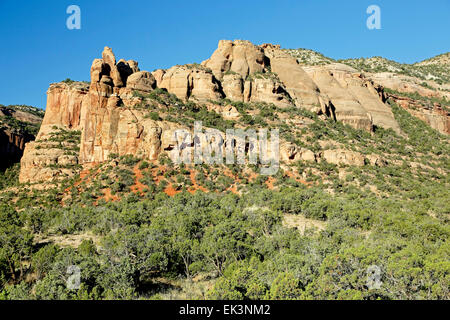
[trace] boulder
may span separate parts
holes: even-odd
[[[219,114],[221,114],[224,119],[227,120],[239,120],[241,116],[241,115],[238,111],[234,106],[230,105],[223,106],[214,104],[208,104],[207,106],[208,110],[213,110]]]
[[[144,71],[140,71],[135,73],[134,73],[128,77],[127,82],[127,87],[133,89],[148,92],[152,91],[156,86],[156,81],[154,77],[150,72]]]
[[[127,80],[129,76],[136,72],[139,72],[139,68],[137,66],[137,62],[130,60],[128,62],[123,59],[121,59],[117,64],[117,68],[124,85],[128,84],[127,83]],[[130,67],[130,63],[132,64]]]
[[[340,165],[345,165],[364,166],[365,162],[364,156],[359,153],[353,151],[342,149],[327,149],[329,150],[324,150],[322,154],[322,158],[326,161],[333,164]]]
[[[158,87],[160,87],[161,82],[163,79],[165,72],[165,70],[159,69],[156,70],[152,72],[152,74],[154,77],[156,81]]]
[[[252,102],[257,102],[272,103],[278,106],[282,107],[286,107],[290,105],[290,98],[284,87],[282,83],[274,79],[261,77],[253,79],[250,83],[251,89],[250,87],[251,93],[249,96],[249,100]]]
[[[106,74],[106,71],[104,69],[103,60],[101,59],[94,59],[93,63],[92,63],[90,72],[91,82],[94,83],[99,82],[103,74]]]
[[[303,148],[301,148],[300,152],[300,156],[301,160],[305,161],[309,161],[314,162],[316,161],[316,156],[313,151]]]
[[[238,40],[232,41],[220,40],[217,49],[210,58],[202,63],[203,66],[210,68],[217,79],[222,80],[224,73],[230,71],[239,74],[244,79],[249,75],[258,72],[262,72],[267,62],[264,54],[264,50],[248,41]]]
[[[234,73],[228,73],[230,74],[226,74],[223,76],[222,85],[223,91],[227,98],[234,101],[243,101],[244,99],[244,81],[241,75]]]
[[[187,101],[190,97],[200,100],[217,100],[223,97],[219,84],[212,73],[207,69],[193,65],[188,65],[184,66],[176,66],[171,68],[166,72],[164,74],[158,85],[159,87],[167,89],[168,92],[175,94],[178,98]]]

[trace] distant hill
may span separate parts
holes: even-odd
[[[3,169],[19,161],[22,156],[25,145],[28,142],[34,140],[39,130],[44,115],[44,111],[34,107],[22,105],[12,105],[8,106],[0,105],[0,168]]]

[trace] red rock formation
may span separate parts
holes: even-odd
[[[67,148],[73,148],[72,143],[68,144],[62,142],[61,144],[51,141],[60,130],[78,131],[82,130],[83,113],[86,109],[88,99],[89,85],[81,82],[70,83],[72,84],[64,83],[51,84],[47,92],[47,106],[43,122],[35,141],[27,144],[21,161],[21,169],[19,177],[19,182],[32,182],[52,179],[56,177],[69,176],[77,172],[76,168],[70,169],[69,166],[79,164],[78,155],[68,154]]]
[[[208,105],[210,100],[229,99],[248,102],[271,102],[282,108],[293,105],[337,118],[356,127],[371,130],[373,124],[385,126],[397,130],[398,126],[390,110],[383,102],[382,90],[351,70],[342,70],[339,66],[306,70],[299,65],[296,60],[277,46],[268,45],[256,46],[246,41],[221,41],[211,58],[199,65],[176,66],[167,70],[158,70],[151,73],[139,70],[137,62],[121,59],[118,63],[111,49],[105,46],[101,59],[95,59],[91,65],[91,83],[53,84],[49,88],[45,118],[36,142],[27,144],[21,164],[20,182],[30,182],[58,178],[75,173],[74,165],[88,165],[107,161],[111,154],[125,155],[130,154],[148,159],[156,159],[161,152],[175,144],[173,131],[180,126],[171,122],[154,121],[146,117],[146,112],[133,107],[143,100],[133,95],[134,90],[143,94],[151,92],[156,86],[163,88],[185,100],[194,99]],[[72,154],[51,143],[52,137],[60,129],[71,131],[81,131],[78,153]],[[208,106],[227,117],[235,119],[239,116],[236,110],[227,106]],[[310,152],[300,150],[295,152],[302,159],[314,160],[316,156]],[[292,156],[289,147],[286,152],[287,158]]]
[[[190,65],[186,66],[175,66],[171,68],[161,76],[160,74],[159,76],[161,80],[158,83],[158,87],[163,88],[176,95],[179,99],[186,100],[190,98],[194,98],[198,100],[217,100],[224,97],[224,96],[220,89],[219,83],[210,71],[200,66]]]
[[[48,91],[47,107],[42,127],[35,142],[27,144],[21,163],[20,182],[32,182],[50,180],[72,175],[77,172],[77,165],[87,165],[106,161],[111,153],[123,155],[128,154],[138,155],[150,159],[156,159],[164,143],[172,143],[169,133],[162,134],[162,130],[169,131],[176,125],[156,122],[146,118],[144,112],[140,112],[131,108],[137,101],[133,96],[133,91],[148,92],[155,88],[156,82],[152,74],[145,71],[140,72],[136,62],[121,60],[116,64],[114,55],[110,48],[106,47],[102,55],[103,59],[94,59],[91,69],[91,84],[76,82],[71,84],[59,83],[51,85]],[[67,145],[54,143],[52,138],[63,130],[71,132],[82,131],[79,143],[69,148],[79,148],[79,152],[72,154],[67,151]]]

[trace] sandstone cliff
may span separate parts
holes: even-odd
[[[117,62],[112,49],[105,47],[101,59],[95,59],[91,65],[91,83],[64,83],[52,84],[47,93],[48,97],[46,114],[36,142],[27,144],[21,163],[20,182],[33,182],[69,176],[78,173],[81,167],[86,167],[107,161],[113,155],[133,155],[156,161],[160,155],[174,147],[173,131],[182,126],[175,121],[165,121],[156,116],[151,118],[148,112],[164,112],[171,108],[179,108],[177,101],[163,103],[157,99],[143,108],[145,97],[155,92],[167,92],[186,102],[199,103],[216,112],[226,119],[238,120],[241,116],[234,106],[220,103],[228,100],[249,103],[265,102],[273,104],[279,108],[303,108],[325,117],[329,117],[363,130],[372,131],[376,127],[390,128],[399,133],[400,129],[389,106],[385,104],[386,96],[382,86],[352,67],[337,63],[314,66],[303,66],[293,55],[277,46],[266,44],[257,46],[247,41],[220,41],[217,49],[210,58],[202,63],[173,67],[167,70],[157,70],[153,72],[141,71],[136,61],[122,59]],[[357,165],[364,165],[365,158],[341,150],[318,153],[283,142],[281,155],[284,160],[325,161],[333,163],[349,163]],[[66,141],[61,141],[60,136],[66,137]]]
[[[122,155],[127,154],[139,155],[151,159],[156,159],[163,143],[169,143],[162,131],[170,130],[173,124],[163,123],[158,123],[149,119],[144,119],[144,113],[129,108],[141,100],[133,96],[133,91],[148,92],[155,88],[156,82],[151,73],[139,70],[135,61],[128,61],[120,60],[117,64],[115,57],[110,48],[106,47],[102,55],[102,59],[95,59],[91,66],[91,84],[77,82],[69,84],[63,83],[52,84],[47,92],[47,108],[42,127],[35,142],[27,144],[24,155],[21,161],[20,182],[27,182],[45,181],[74,175],[80,171],[81,166],[90,165],[108,160],[109,155],[113,153]]]

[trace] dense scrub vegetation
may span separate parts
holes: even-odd
[[[354,189],[331,197],[321,187],[307,188],[284,187],[275,192],[256,186],[241,195],[209,193],[181,193],[171,198],[163,193],[154,194],[144,199],[129,196],[120,201],[85,207],[79,206],[31,208],[18,212],[11,206],[2,203],[0,267],[4,298],[69,299],[98,299],[161,298],[167,290],[158,282],[161,277],[171,279],[184,278],[190,281],[199,275],[216,280],[210,289],[204,292],[207,298],[220,299],[340,299],[344,298],[371,299],[448,299],[450,260],[448,213],[450,209],[443,200],[448,199],[448,191],[411,202],[396,196],[384,199]],[[312,230],[301,233],[297,229],[282,226],[283,214],[301,215],[311,218],[326,221],[326,229],[319,233]],[[60,246],[50,243],[32,241],[33,237],[42,239],[49,235],[85,234],[92,233],[99,242],[85,240],[76,248]],[[74,264],[81,268],[82,287],[78,290],[68,290],[66,284],[67,268]],[[374,264],[382,270],[381,279],[383,285],[378,289],[368,289],[367,284],[367,269]]]

